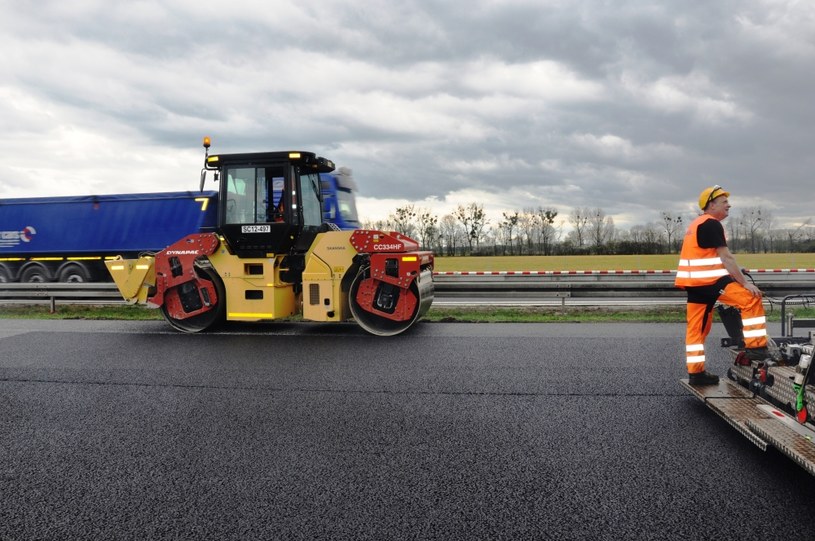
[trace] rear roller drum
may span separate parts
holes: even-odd
[[[198,277],[213,284],[217,298],[211,301],[207,293],[203,294],[193,282],[189,282],[178,287],[178,296],[182,305],[189,304],[187,312],[199,309],[208,301],[212,303],[210,309],[197,315],[183,319],[179,319],[172,316],[167,306],[167,298],[161,308],[164,318],[177,330],[188,333],[202,332],[216,327],[224,321],[226,300],[224,287],[220,278],[214,270],[196,265],[195,270]]]

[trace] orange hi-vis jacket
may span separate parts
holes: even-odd
[[[703,248],[698,245],[697,230],[702,223],[715,218],[707,214],[703,214],[691,222],[686,232],[680,255],[680,259],[675,280],[675,285],[681,288],[703,286],[713,284],[722,277],[729,274],[717,252],[717,248]]]

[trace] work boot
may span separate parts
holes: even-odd
[[[744,351],[745,356],[752,361],[762,361],[770,358],[770,354],[767,347],[760,347],[758,348],[746,348]]]
[[[705,371],[705,372],[689,374],[689,384],[695,386],[699,386],[718,385],[719,381],[719,377],[717,375],[711,374]]]

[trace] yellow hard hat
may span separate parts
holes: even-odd
[[[700,209],[704,210],[708,204],[716,198],[723,195],[729,197],[730,193],[726,191],[719,185],[714,185],[703,190],[700,195],[698,201]]]

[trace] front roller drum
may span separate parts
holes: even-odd
[[[411,327],[416,321],[428,311],[434,298],[434,289],[431,270],[423,271],[406,289],[370,277],[370,268],[364,267],[356,276],[351,286],[349,298],[350,311],[355,320],[365,331],[378,336],[391,336],[399,334]]]
[[[162,316],[177,330],[188,333],[197,333],[212,329],[221,324],[225,318],[225,293],[223,285],[217,273],[211,268],[195,265],[196,280],[186,282],[172,288],[165,293],[164,302],[161,306]]]

